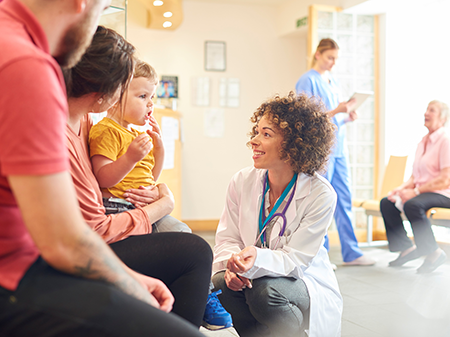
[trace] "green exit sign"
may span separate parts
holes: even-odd
[[[304,17],[299,19],[298,19],[296,23],[296,27],[299,28],[300,28],[307,25],[308,23],[308,17]]]

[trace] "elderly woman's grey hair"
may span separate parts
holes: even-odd
[[[450,118],[450,111],[448,105],[441,101],[437,100],[434,100],[429,103],[430,104],[435,104],[439,105],[440,112],[440,116],[441,120],[444,120],[444,126],[446,126]]]

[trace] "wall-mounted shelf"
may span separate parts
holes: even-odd
[[[109,28],[113,29],[126,38],[127,38],[127,4],[128,6],[127,0],[112,0],[110,7],[105,10],[102,14],[99,24]]]

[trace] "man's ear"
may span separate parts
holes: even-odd
[[[88,0],[73,0],[75,1],[75,5],[76,13],[81,13],[85,10],[87,3]]]

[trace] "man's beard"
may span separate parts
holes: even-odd
[[[61,67],[66,68],[71,68],[76,65],[90,45],[96,26],[94,28],[92,24],[95,10],[93,9],[88,11],[84,19],[68,28],[54,57]]]

